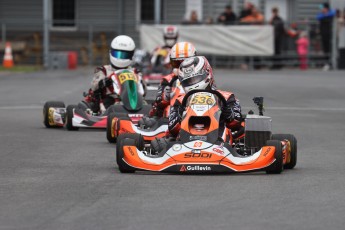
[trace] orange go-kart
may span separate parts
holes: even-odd
[[[284,169],[291,169],[295,167],[297,159],[297,142],[294,136],[290,134],[271,135],[271,117],[255,115],[247,115],[245,119],[245,136],[243,142],[234,142],[232,136],[231,131],[225,128],[225,123],[220,110],[222,103],[226,103],[224,97],[217,91],[196,90],[187,93],[183,100],[182,104],[184,111],[180,132],[176,140],[163,139],[154,141],[147,143],[140,134],[122,134],[118,137],[116,149],[116,154],[117,162],[120,172],[125,173],[132,173],[138,170],[179,173],[209,173],[218,172],[222,173],[233,172],[242,172],[265,171],[270,174],[280,174]]]
[[[165,108],[164,112],[163,117],[156,120],[149,126],[141,126],[138,122],[134,122],[130,119],[125,117],[112,116],[108,116],[107,125],[106,136],[109,143],[114,143],[117,141],[117,137],[121,134],[126,133],[141,134],[145,142],[146,141],[151,141],[156,138],[160,138],[165,136],[168,129],[168,118],[169,114],[170,106],[172,106],[183,91],[182,87],[177,79],[173,79],[170,84],[171,90],[170,96],[171,95],[170,105]]]

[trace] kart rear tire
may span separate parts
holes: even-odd
[[[113,119],[117,116],[113,113],[110,113],[107,118],[106,135],[107,139],[109,143],[116,143],[116,141],[117,137],[115,135],[113,128],[112,129],[113,123],[112,125],[113,121]]]
[[[58,101],[49,101],[45,103],[43,107],[43,121],[44,125],[48,128],[62,128],[62,126],[50,125],[49,122],[49,108],[53,107],[58,108],[65,108],[65,106],[64,102]]]
[[[266,144],[268,146],[273,146],[275,147],[275,151],[274,155],[276,159],[273,163],[274,164],[270,165],[266,171],[267,174],[280,174],[283,170],[283,162],[282,147],[281,142],[278,140],[268,140]]]
[[[116,143],[117,141],[118,136],[115,136],[115,132],[114,134],[114,138],[112,134],[113,130],[111,130],[112,128],[112,124],[113,118],[117,117],[118,118],[117,125],[116,129],[118,130],[119,129],[119,125],[122,119],[123,120],[127,120],[131,121],[132,120],[128,117],[119,117],[118,114],[116,114],[112,113],[112,117],[111,119],[108,115],[107,122],[107,128],[106,133],[108,142],[111,143]]]
[[[292,169],[296,166],[297,162],[297,140],[294,135],[290,134],[273,134],[271,139],[274,140],[280,140],[278,141],[288,140],[290,143],[291,152],[290,155],[290,162],[284,165],[284,169]]]
[[[135,169],[126,164],[122,159],[124,155],[123,148],[124,145],[134,145],[140,150],[142,150],[144,146],[144,141],[143,137],[139,134],[131,134],[128,133],[124,134],[120,134],[117,139],[116,150],[116,159],[119,169],[120,173],[134,173]]]
[[[73,116],[73,110],[78,106],[74,105],[68,105],[66,109],[66,121],[65,126],[68,131],[75,131],[79,129],[79,127],[77,127],[73,126],[72,120]]]

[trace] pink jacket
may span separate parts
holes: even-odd
[[[307,55],[308,53],[309,40],[307,38],[303,37],[299,38],[296,42],[297,46],[297,53],[300,55]]]

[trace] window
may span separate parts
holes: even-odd
[[[52,10],[53,12],[52,17],[53,15],[53,26],[56,27],[74,27],[75,25],[75,0],[53,0]]]
[[[145,1],[141,1],[141,21],[154,21],[154,0],[143,0]]]
[[[154,23],[155,19],[155,0],[141,0],[140,15],[141,22],[148,23]],[[160,21],[162,21],[164,17],[164,1],[162,0],[160,0]]]

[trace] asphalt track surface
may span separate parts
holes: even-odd
[[[57,229],[129,229],[266,229],[344,229],[345,221],[345,146],[344,142],[345,132],[345,72],[290,71],[276,72],[235,72],[220,70],[215,72],[219,88],[233,91],[240,100],[245,112],[253,106],[252,96],[265,96],[266,114],[272,117],[274,133],[292,133],[298,138],[298,162],[295,170],[285,171],[280,175],[268,175],[264,173],[221,175],[171,175],[141,172],[128,175],[120,174],[115,163],[115,146],[107,143],[104,132],[84,130],[69,132],[63,129],[46,129],[42,123],[42,104],[48,100],[61,100],[68,104],[75,104],[81,100],[83,90],[87,90],[92,70],[88,69],[70,72],[64,71],[23,74],[0,73],[0,229],[30,229],[34,230]]]

